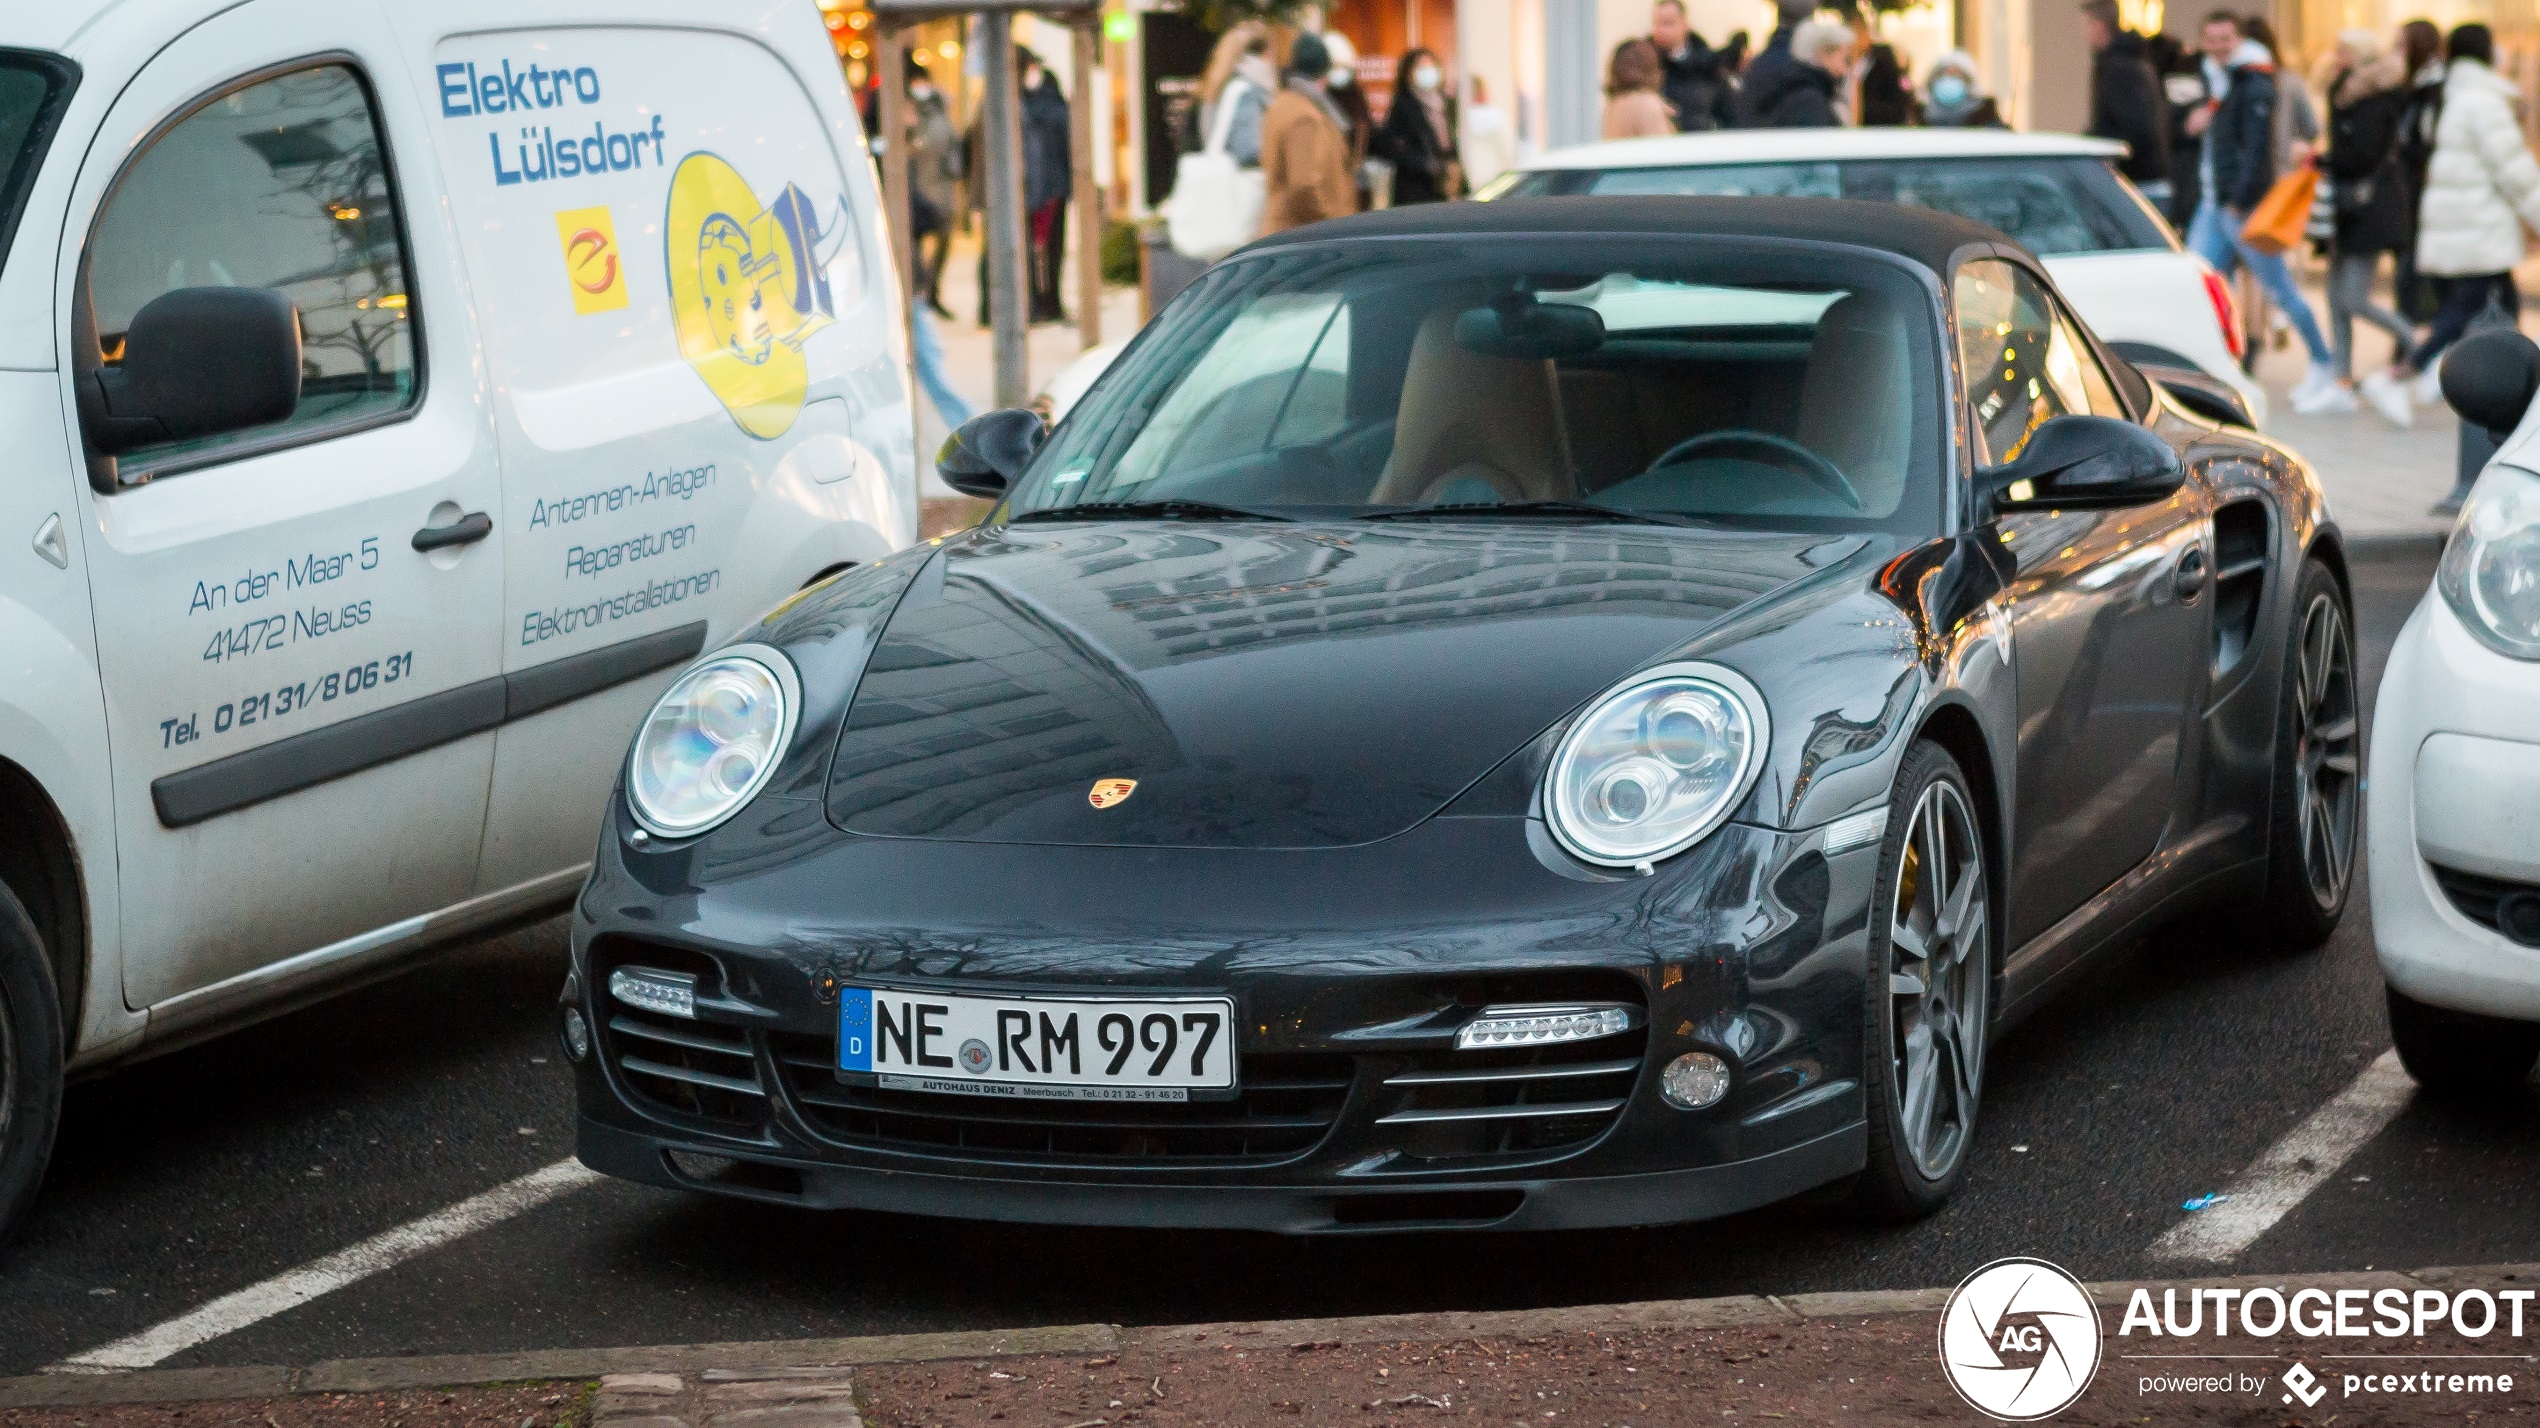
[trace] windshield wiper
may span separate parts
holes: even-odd
[[[1384,520],[1512,516],[1586,517],[1604,521],[1690,527],[1700,524],[1689,517],[1603,506],[1588,502],[1556,499],[1538,499],[1507,503],[1477,502],[1383,509],[1364,513],[1363,519]]]
[[[1040,508],[1011,515],[1008,523],[1088,519],[1149,518],[1200,520],[1228,520],[1235,519],[1289,522],[1291,517],[1215,502],[1183,498],[1153,500],[1090,502],[1064,506]]]

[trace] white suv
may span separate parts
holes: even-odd
[[[2251,426],[2264,423],[2266,395],[2239,367],[2242,335],[2226,285],[2200,260],[2184,249],[2168,225],[2110,163],[2126,151],[2120,143],[2077,136],[1993,130],[1876,127],[1726,131],[1608,142],[1562,149],[1535,158],[1484,187],[1478,198],[1660,193],[1840,197],[1936,208],[1996,227],[2042,259],[2060,292],[2111,349],[2159,378],[2174,370],[2202,376],[2197,382],[2163,382],[2194,409],[2216,416],[2214,383],[2228,389]]]
[[[562,905],[585,875],[606,797],[639,720],[684,663],[810,580],[915,539],[914,452],[895,288],[854,108],[814,6],[699,6],[692,0],[57,0],[0,6],[0,654],[0,1231],[26,1205],[46,1160],[65,1072],[103,1066],[272,1013],[475,928]]]

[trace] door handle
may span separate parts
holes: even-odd
[[[2202,590],[2206,573],[2206,558],[2201,546],[2189,548],[2179,559],[2175,574],[2175,591],[2182,602],[2192,602]]]
[[[414,550],[422,552],[471,544],[485,539],[493,529],[492,518],[486,512],[473,512],[448,525],[426,527],[414,533],[411,543]]]

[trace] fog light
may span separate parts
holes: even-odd
[[[561,1034],[564,1047],[571,1059],[577,1063],[587,1059],[591,1045],[591,1032],[587,1021],[579,1006],[568,1006],[563,1013]]]
[[[2524,946],[2540,946],[2540,894],[2516,890],[2497,900],[2496,912],[2499,929],[2506,937]]]
[[[1455,1045],[1462,1050],[1498,1049],[1585,1041],[1621,1033],[1634,1025],[1632,1008],[1622,1006],[1518,1006],[1485,1008],[1481,1015],[1458,1030]]]
[[[1709,1107],[1723,1098],[1730,1087],[1731,1075],[1727,1062],[1708,1052],[1691,1052],[1679,1056],[1668,1064],[1661,1076],[1660,1087],[1663,1099],[1680,1109],[1695,1110]]]
[[[608,985],[611,996],[627,1005],[665,1015],[694,1019],[695,979],[694,975],[647,968],[618,968],[610,974]]]

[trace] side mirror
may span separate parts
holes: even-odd
[[[967,495],[992,499],[1000,497],[1021,477],[1047,432],[1040,414],[1027,408],[1008,408],[978,415],[948,436],[937,457],[937,472],[950,487]]]
[[[2499,441],[2519,426],[2540,382],[2540,346],[2510,327],[2477,332],[2460,340],[2441,357],[2440,383],[2445,400],[2462,419],[2493,434]]]
[[[80,389],[83,423],[92,446],[108,456],[152,444],[211,435],[285,420],[295,411],[301,390],[302,344],[298,312],[289,298],[263,289],[197,286],[168,292],[141,307],[124,335],[122,361],[90,371]]]
[[[2069,415],[2050,419],[2033,432],[2016,460],[1978,472],[1979,490],[1996,513],[2026,508],[2103,509],[2146,504],[2172,496],[2185,481],[2185,469],[2177,452],[2161,437],[2128,421],[2091,415]]]

